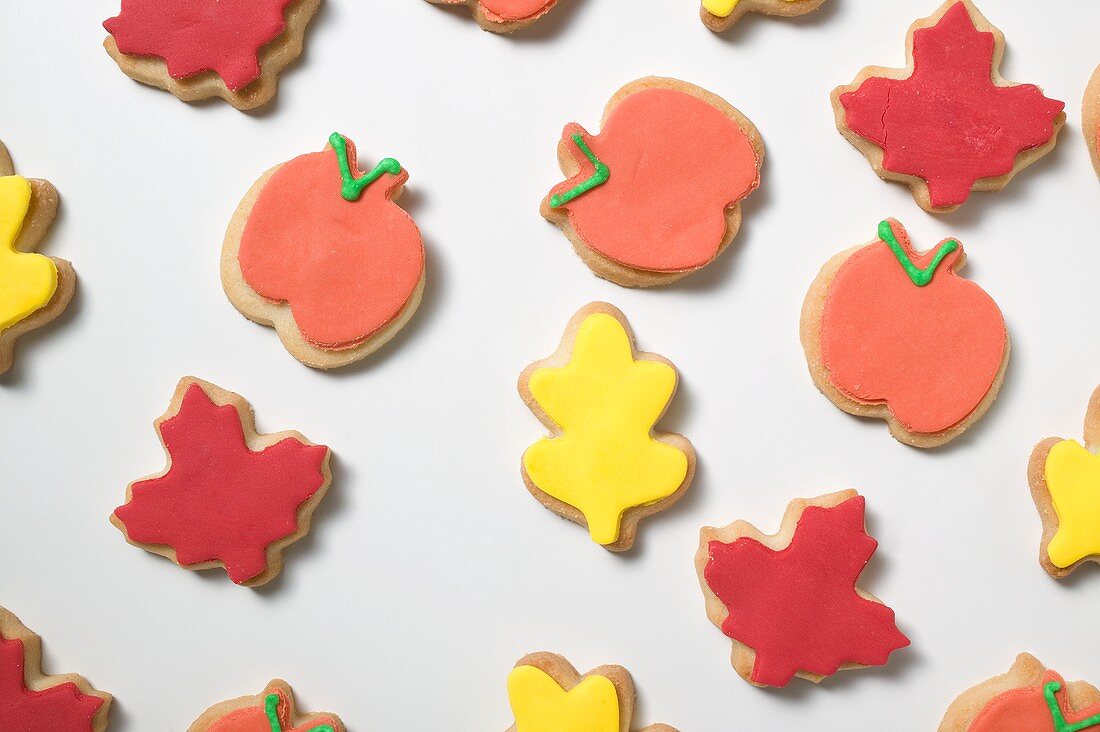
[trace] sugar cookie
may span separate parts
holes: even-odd
[[[163,472],[129,484],[125,502],[109,518],[131,544],[167,558],[191,571],[223,567],[233,582],[254,588],[272,580],[283,568],[282,550],[308,533],[313,513],[330,484],[329,448],[312,443],[295,430],[263,435],[255,430],[253,411],[244,398],[191,376],[180,381],[167,412],[153,423],[169,459]]]
[[[288,352],[307,366],[323,369],[345,366],[367,356],[392,339],[411,318],[420,304],[425,284],[425,253],[421,234],[410,215],[396,203],[409,176],[396,159],[384,158],[368,173],[359,172],[354,143],[335,132],[323,151],[299,156],[264,173],[244,197],[229,224],[222,249],[221,274],[226,296],[243,315],[258,323],[274,327]]]
[[[427,0],[435,4],[450,6],[464,5],[469,6],[471,13],[483,30],[499,33],[510,33],[528,27],[551,11],[559,0]]]
[[[802,309],[800,335],[814,384],[835,404],[849,414],[886,420],[895,439],[912,446],[926,448],[945,444],[962,433],[988,410],[1000,389],[1009,357],[1009,340],[1003,317],[994,300],[977,285],[957,274],[966,260],[962,245],[955,239],[944,240],[933,250],[917,253],[900,223],[891,219],[879,223],[878,240],[840,253],[828,261],[810,287]]]
[[[566,126],[558,146],[559,165],[568,180],[555,186],[541,203],[541,214],[562,229],[583,261],[599,276],[625,286],[644,287],[672,283],[708,265],[726,249],[737,234],[742,220],[740,202],[759,186],[764,147],[758,131],[748,118],[715,94],[680,80],[649,77],[632,82],[616,92],[606,107],[599,134],[593,135],[574,122]]]
[[[1088,84],[1083,101],[1082,129],[1093,163],[1098,175],[1100,175],[1100,66],[1098,66]]]
[[[284,681],[277,679],[270,682],[261,694],[243,697],[220,703],[208,709],[188,728],[188,732],[345,732],[345,728],[339,717],[328,712],[301,713],[297,712],[291,687]]]
[[[894,612],[870,594],[855,585],[878,545],[866,532],[864,524],[865,499],[852,489],[812,499],[800,499],[790,502],[778,533],[767,536],[745,521],[737,521],[724,528],[703,527],[695,562],[705,600],[708,618],[733,641],[732,663],[738,674],[756,686],[785,687],[795,675],[816,683],[841,670],[883,665],[893,651],[909,645],[909,640],[895,626]]]
[[[694,475],[695,453],[688,439],[678,434],[653,431],[674,395],[679,377],[673,365],[660,355],[635,351],[634,338],[624,315],[610,304],[595,302],[584,307],[570,319],[558,349],[550,357],[530,364],[519,377],[519,392],[527,405],[551,433],[527,449],[521,461],[522,478],[531,494],[550,510],[589,529],[592,540],[610,550],[621,551],[632,547],[640,519],[671,507],[686,491]]]
[[[838,129],[868,160],[881,178],[908,184],[918,204],[931,213],[954,211],[969,198],[971,191],[996,191],[1005,187],[1013,176],[1051,151],[1065,119],[1062,102],[1046,98],[1037,86],[1007,81],[998,73],[1005,46],[1004,36],[982,16],[971,0],[948,0],[933,16],[916,22],[907,35],[908,68],[866,67],[852,83],[833,90],[832,101]]]
[[[812,12],[824,4],[825,0],[701,0],[700,16],[704,24],[713,31],[720,32],[728,29],[749,13],[758,13],[769,16],[788,17],[800,16]]]

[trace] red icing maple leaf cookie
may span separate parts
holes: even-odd
[[[1091,155],[1094,167],[1100,176],[1100,66],[1098,66],[1088,84],[1083,101],[1082,129]]]
[[[111,695],[94,689],[84,678],[75,674],[45,675],[41,669],[41,639],[25,627],[16,616],[0,607],[0,728],[6,732],[104,732],[107,728],[109,707],[112,701]]]
[[[592,135],[576,123],[567,124],[558,147],[559,163],[568,180],[555,186],[541,203],[541,214],[563,230],[582,259],[599,276],[625,286],[651,286],[672,283],[711,263],[732,241],[741,225],[740,202],[759,186],[764,149],[760,136],[751,121],[717,95],[676,79],[649,77],[631,83],[616,92],[605,109],[600,134]]]
[[[964,692],[949,707],[937,732],[1077,732],[1100,729],[1100,691],[1088,683],[1080,681],[1067,684],[1061,676],[1045,667],[1031,655],[1024,653],[1019,655],[1008,673],[990,679]]]
[[[165,471],[128,485],[125,504],[112,513],[111,522],[122,531],[130,543],[194,570],[223,567],[235,583],[253,587],[269,582],[282,570],[282,551],[309,531],[312,514],[330,485],[329,448],[311,443],[294,430],[265,435],[255,431],[251,407],[239,396],[193,377],[185,377],[179,384],[168,410],[154,424],[170,460]]]
[[[119,15],[105,21],[104,27],[110,34],[104,42],[106,50],[126,74],[137,81],[166,90],[186,102],[220,96],[241,111],[263,106],[275,95],[278,74],[301,53],[305,29],[322,0],[172,0],[123,0]]]
[[[1000,76],[999,67],[1005,46],[1004,36],[985,19],[970,0],[949,0],[933,15],[912,25],[907,38],[909,65],[905,70],[869,67],[860,72],[853,83],[833,90],[832,99],[839,131],[865,155],[882,178],[909,184],[919,205],[930,212],[949,212],[963,204],[973,190],[994,191],[1002,189],[1014,175],[1052,150],[1065,119],[1062,102],[1046,98],[1036,85],[1011,83]]]
[[[801,339],[814,384],[838,407],[854,415],[886,419],[895,438],[914,447],[937,447],[957,437],[988,410],[1000,389],[1010,353],[1009,339],[1003,317],[994,300],[979,286],[957,274],[966,260],[962,245],[956,239],[945,240],[933,250],[918,254],[901,224],[892,219],[880,222],[878,240],[841,252],[826,263],[808,291],[801,315]]]
[[[528,27],[553,9],[559,0],[429,0],[429,2],[442,5],[468,5],[475,19],[484,30],[500,33],[508,33]]]
[[[339,717],[330,713],[299,713],[296,709],[292,690],[287,682],[277,679],[270,682],[262,694],[243,697],[220,703],[208,709],[189,727],[187,732],[345,732],[345,728]]]
[[[396,203],[409,176],[396,159],[385,158],[366,174],[359,171],[354,143],[335,132],[322,152],[301,155],[264,173],[248,192],[230,222],[223,245],[221,271],[224,290],[235,307],[252,321],[275,327],[285,347],[298,361],[315,368],[333,368],[359,361],[389,341],[411,319],[421,301],[425,282],[425,254],[421,233],[409,214]]]
[[[743,678],[757,686],[784,686],[796,675],[816,683],[842,669],[884,665],[892,651],[909,645],[909,641],[896,627],[892,610],[855,585],[878,545],[864,530],[865,500],[852,489],[814,499],[793,501],[786,510],[779,533],[768,537],[743,520],[721,529],[703,527],[695,562],[704,594],[708,618],[733,640],[732,665]]]

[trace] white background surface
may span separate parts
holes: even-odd
[[[827,94],[867,64],[903,66],[906,27],[936,9],[934,0],[831,0],[821,11],[792,22],[752,16],[721,37],[699,24],[695,0],[566,0],[536,27],[509,39],[481,32],[467,15],[413,0],[329,0],[308,32],[306,54],[282,78],[278,99],[258,115],[243,114],[220,102],[192,106],[124,77],[99,45],[117,0],[57,3],[5,0],[0,7],[0,133],[20,173],[56,183],[63,210],[43,251],[72,260],[80,278],[77,299],[57,325],[22,340],[15,368],[0,380],[0,600],[45,638],[48,671],[81,673],[116,696],[111,732],[183,731],[210,703],[258,691],[275,675],[292,681],[305,708],[337,711],[352,730],[504,730],[511,722],[504,682],[514,660],[533,649],[561,652],[583,670],[604,662],[626,665],[640,689],[639,725],[663,721],[685,730],[933,730],[954,695],[1009,666],[1017,651],[1030,650],[1069,677],[1100,681],[1100,574],[1091,566],[1058,584],[1036,563],[1040,527],[1024,471],[1032,444],[1049,435],[1079,438],[1087,398],[1100,380],[1100,338],[1096,337],[1097,185],[1080,132],[1080,97],[1096,62],[1100,5],[1093,0],[984,0],[984,10],[1010,39],[1004,74],[1067,101],[1068,123],[1055,152],[996,194],[978,194],[958,213],[934,218],[917,208],[906,187],[883,182],[835,130]],[[412,173],[405,203],[427,236],[429,285],[422,309],[395,342],[359,366],[328,374],[304,368],[283,350],[275,333],[238,315],[222,294],[217,261],[226,223],[253,179],[273,164],[321,147],[334,129],[355,139],[365,165],[391,154]],[[663,291],[629,291],[595,278],[537,209],[541,196],[560,179],[554,148],[563,124],[574,119],[595,132],[605,102],[622,83],[652,73],[688,79],[725,97],[756,122],[768,147],[762,189],[749,199],[736,245],[709,269]],[[812,387],[798,340],[798,314],[807,285],[832,253],[873,238],[878,221],[892,214],[906,225],[920,249],[957,235],[968,249],[967,273],[998,300],[1012,332],[1013,356],[1000,398],[981,423],[947,448],[925,453],[895,443],[883,423],[844,415]],[[594,298],[622,307],[644,348],[665,354],[680,368],[683,386],[661,427],[687,434],[700,454],[699,474],[688,496],[672,510],[644,523],[634,551],[613,556],[530,498],[518,474],[519,455],[543,430],[517,397],[514,380],[525,364],[552,352],[571,313]],[[745,518],[773,532],[789,499],[855,486],[869,498],[869,528],[882,544],[862,583],[892,606],[913,644],[880,669],[845,673],[817,687],[797,679],[783,692],[752,689],[728,665],[729,642],[706,618],[692,562],[699,526]],[[194,574],[128,545],[107,520],[128,482],[164,466],[153,423],[185,373],[204,377],[251,400],[261,430],[297,429],[336,452],[335,481],[307,539],[289,549],[284,575],[258,592],[232,585],[221,572]]]

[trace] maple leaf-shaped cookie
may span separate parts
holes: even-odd
[[[306,26],[320,5],[321,0],[190,0],[123,0],[119,15],[104,22],[104,27],[110,34],[104,43],[106,50],[126,74],[137,81],[168,90],[182,100],[191,101],[219,96],[242,110],[260,107],[274,96],[278,75],[287,64],[300,55]]]
[[[916,22],[908,36],[909,67],[903,70],[866,67],[850,85],[838,87],[831,95],[839,131],[866,156],[881,177],[909,184],[919,205],[930,212],[950,212],[964,203],[972,190],[994,191],[1003,188],[1014,175],[1052,150],[1065,117],[1062,102],[1047,98],[1036,85],[1007,82],[998,72],[1005,45],[1004,36],[984,18],[970,0],[949,0],[932,17]]]
[[[732,664],[741,676],[757,686],[785,686],[795,675],[816,682],[843,669],[885,664],[890,653],[910,643],[896,627],[892,610],[855,585],[878,544],[864,528],[865,500],[854,491],[849,490],[814,499],[793,501],[788,507],[779,534],[766,536],[742,520],[722,529],[703,528],[696,563],[710,620],[733,640]]]
[[[188,376],[179,383],[168,411],[155,424],[169,458],[169,467],[160,474],[134,482],[127,489],[126,502],[110,518],[132,544],[169,558],[187,569],[224,567],[233,582],[254,587],[272,580],[282,568],[282,550],[308,533],[312,514],[330,485],[329,448],[309,442],[296,431],[262,434],[255,432],[251,408],[240,396]]]
[[[21,624],[17,616],[0,607],[0,730],[7,732],[103,732],[107,729],[108,711],[112,698],[110,694],[97,691],[83,678],[75,674],[46,675],[41,672],[41,639]]]

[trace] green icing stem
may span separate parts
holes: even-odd
[[[347,150],[346,138],[335,132],[329,137],[329,142],[336,153],[339,165],[342,180],[341,195],[345,200],[354,202],[360,198],[364,189],[386,173],[393,175],[399,174],[402,170],[400,163],[392,158],[384,158],[368,173],[357,180],[350,168]]]
[[[888,245],[914,285],[923,287],[930,283],[937,268],[945,257],[959,248],[959,242],[953,239],[946,242],[936,253],[927,267],[923,269],[916,267],[898,242],[888,221],[883,221],[879,224],[878,231],[879,238]]]
[[[573,142],[579,147],[594,167],[594,174],[586,180],[564,193],[552,196],[550,200],[550,207],[555,208],[563,206],[578,197],[607,182],[610,177],[610,170],[608,166],[600,161],[585,141],[581,134],[575,133],[572,137]]]
[[[1077,732],[1100,724],[1100,713],[1088,718],[1072,724],[1068,723],[1064,718],[1061,707],[1058,702],[1056,695],[1062,688],[1062,684],[1056,680],[1046,683],[1043,689],[1044,696],[1054,724],[1055,732]]]
[[[269,694],[265,699],[265,711],[272,732],[283,732],[278,712],[280,700],[279,694]],[[326,724],[322,724],[311,729],[309,732],[335,732],[334,728],[330,725]]]

